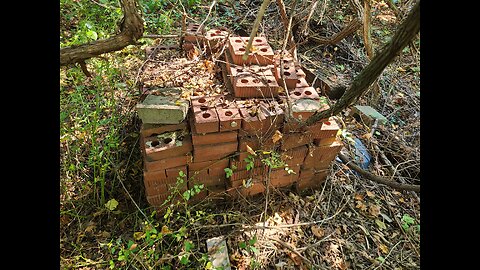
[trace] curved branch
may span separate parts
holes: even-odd
[[[85,60],[99,55],[105,53],[120,50],[129,45],[135,44],[138,39],[142,37],[144,29],[143,20],[137,8],[137,0],[120,0],[124,16],[120,24],[121,32],[115,36],[111,38],[103,40],[99,40],[92,43],[64,48],[60,49],[60,66],[72,63],[79,63]]]
[[[396,182],[391,181],[379,176],[373,174],[369,172],[364,170],[355,164],[351,161],[344,155],[341,153],[339,153],[338,156],[342,161],[345,164],[351,169],[355,170],[363,176],[375,182],[386,185],[395,189],[411,191],[420,192],[420,185],[416,185],[404,184]]]
[[[420,29],[420,0],[418,0],[403,23],[399,27],[389,43],[386,44],[379,53],[374,56],[370,62],[353,81],[351,85],[334,106],[327,110],[315,113],[313,116],[309,117],[305,124],[311,125],[320,120],[328,118],[339,113],[355,101],[355,99],[362,95],[368,88],[378,78],[385,68],[418,33]]]

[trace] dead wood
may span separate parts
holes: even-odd
[[[87,44],[63,48],[60,51],[60,66],[74,63],[79,63],[87,59],[109,52],[120,50],[129,45],[135,44],[138,39],[142,37],[144,29],[142,18],[137,7],[137,0],[121,0],[120,2],[123,12],[123,17],[120,24],[120,33],[108,39],[100,40]]]
[[[350,168],[356,171],[363,176],[375,182],[386,185],[393,188],[400,190],[404,190],[411,191],[420,192],[420,185],[416,185],[404,184],[396,182],[391,181],[379,176],[373,174],[369,172],[364,170],[358,166],[356,165],[351,161],[344,155],[341,153],[339,153],[338,156],[342,161],[345,164]]]
[[[346,37],[350,35],[359,29],[362,25],[362,24],[359,19],[355,18],[347,24],[341,31],[333,35],[329,38],[322,37],[318,37],[314,35],[310,35],[308,38],[313,41],[319,44],[326,45],[334,45],[338,43]]]
[[[360,96],[367,91],[370,85],[376,81],[388,64],[390,64],[403,48],[416,36],[420,29],[420,2],[419,0],[411,10],[408,16],[402,24],[398,28],[391,40],[383,47],[379,53],[375,55],[368,65],[357,75],[347,90],[338,101],[330,109],[316,113],[307,120],[307,125],[311,125],[321,119],[324,119],[339,113],[350,105]]]

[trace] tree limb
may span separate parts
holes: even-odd
[[[417,34],[420,29],[420,0],[419,0],[411,10],[408,16],[405,20],[399,27],[390,41],[383,47],[379,53],[374,56],[370,62],[355,78],[350,86],[334,106],[327,110],[316,113],[307,119],[306,124],[311,125],[320,120],[328,118],[339,113],[355,101],[355,99],[364,93],[373,82],[378,78],[385,68]]]
[[[60,49],[60,66],[80,62],[104,53],[120,50],[129,45],[137,43],[135,42],[142,37],[144,29],[143,20],[137,9],[137,0],[120,0],[124,16],[120,24],[121,32],[115,36],[111,38],[103,40],[99,40],[92,43],[69,47]]]
[[[373,174],[369,172],[364,170],[355,164],[351,161],[344,155],[341,153],[339,153],[338,156],[346,166],[356,171],[368,179],[378,183],[383,184],[396,189],[401,190],[420,192],[420,185],[416,185],[404,184],[396,182],[391,181],[379,176]]]

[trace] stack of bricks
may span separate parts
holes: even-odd
[[[212,29],[206,32],[197,25],[189,24],[184,39],[185,43],[198,43],[218,52],[219,46],[225,46],[222,68],[224,73],[226,91],[222,94],[203,96],[191,96],[188,101],[190,105],[188,113],[183,121],[175,124],[143,123],[141,131],[142,151],[144,159],[144,181],[147,199],[152,206],[160,206],[166,198],[177,180],[180,170],[187,176],[187,180],[180,186],[180,190],[185,190],[199,184],[206,188],[194,198],[201,199],[207,196],[230,195],[227,197],[250,196],[262,193],[268,188],[283,188],[294,187],[298,192],[310,188],[317,188],[326,179],[329,166],[343,146],[337,135],[339,127],[333,118],[323,119],[307,127],[304,122],[316,112],[328,109],[327,102],[307,81],[300,64],[284,51],[274,51],[264,37],[253,38],[253,48],[245,60],[243,58],[249,38],[229,36],[227,31]],[[271,166],[275,156],[281,159],[274,161],[280,166]],[[232,175],[226,175],[225,168],[230,168]]]

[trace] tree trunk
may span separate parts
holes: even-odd
[[[131,44],[135,44],[137,40],[143,35],[144,27],[142,18],[137,7],[137,0],[120,0],[124,16],[121,22],[120,27],[121,32],[115,36],[105,40],[99,40],[92,43],[64,48],[60,49],[60,66],[75,63],[80,63],[85,60],[99,55],[105,53],[120,50]]]
[[[316,113],[307,120],[307,125],[311,125],[321,119],[324,119],[339,113],[355,101],[355,99],[362,95],[374,81],[378,78],[385,68],[412,39],[416,36],[420,29],[420,0],[419,0],[412,9],[405,21],[401,24],[389,43],[384,46],[379,53],[375,55],[371,61],[354,80],[343,96],[339,99],[337,103],[328,110]]]

